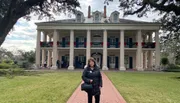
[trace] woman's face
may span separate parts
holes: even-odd
[[[90,60],[89,64],[91,68],[92,67],[95,65],[94,62],[95,61]]]

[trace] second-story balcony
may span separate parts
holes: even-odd
[[[141,43],[142,47],[143,48],[155,48],[155,42],[143,42]],[[137,42],[127,43],[129,42],[124,42],[124,47],[127,48],[137,48],[138,44]],[[85,42],[74,42],[74,47],[77,48],[86,48],[87,43]],[[109,43],[108,41],[107,46],[107,48],[120,48],[120,42]],[[69,47],[70,47],[70,42],[63,42],[65,43],[61,42],[57,42],[57,46],[60,47],[64,48]],[[91,42],[91,47],[100,48],[104,47],[103,46],[103,42]],[[53,47],[53,42],[40,42],[40,47]]]
[[[40,42],[40,47],[53,47],[53,42]]]
[[[115,42],[111,43],[113,42],[108,42],[108,46],[107,44],[108,48],[119,48],[120,46],[120,42]]]
[[[74,42],[74,46],[77,48],[86,48],[86,42]]]
[[[142,42],[142,48],[155,48],[155,42]]]
[[[137,48],[138,43],[136,42],[124,42],[125,48]]]
[[[58,47],[70,47],[70,42],[57,42]]]
[[[103,42],[91,42],[91,47],[96,47],[98,48],[101,47],[99,48],[103,47]]]

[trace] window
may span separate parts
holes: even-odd
[[[110,64],[114,64],[115,62],[115,56],[110,56]]]
[[[96,13],[95,16],[95,22],[99,22],[99,14]]]
[[[79,37],[79,43],[80,41],[79,47],[84,47],[84,37]]]
[[[66,62],[69,62],[69,56],[67,55],[64,56]]]
[[[114,38],[110,38],[110,43],[112,44],[116,44],[116,39]]]
[[[79,37],[79,42],[84,42],[84,37]]]
[[[67,42],[71,41],[68,39],[71,37],[65,37],[65,41]]]
[[[81,22],[81,14],[77,14],[77,22]]]
[[[116,22],[118,22],[118,14],[116,12],[113,17],[113,21]]]
[[[124,63],[126,68],[129,68],[129,59],[128,61],[129,56],[127,55],[125,55],[124,58]]]
[[[82,62],[84,61],[84,56],[77,56],[79,57],[79,61]]]

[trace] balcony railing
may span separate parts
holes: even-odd
[[[91,42],[91,47],[103,47],[103,42]]]
[[[58,42],[57,45],[58,43],[58,47],[69,47],[70,46],[70,42]]]
[[[143,48],[155,48],[155,42],[143,42],[141,43],[142,47]],[[139,43],[135,42],[130,43],[124,42],[124,47],[127,48],[137,48],[138,44]],[[74,47],[79,48],[86,48],[87,43],[85,42],[77,42],[79,43],[74,42]],[[109,48],[119,48],[120,46],[120,42],[110,43],[108,41],[107,46]],[[40,46],[43,47],[53,47],[53,42],[40,42]],[[62,43],[63,42],[57,42],[57,46],[60,47],[68,47],[70,46],[70,42],[66,42]],[[103,42],[91,42],[91,47],[103,47]]]
[[[40,46],[43,47],[53,47],[53,42],[40,42]]]
[[[120,46],[120,42],[112,42],[114,43],[108,42],[107,44],[108,48],[119,48]]]
[[[155,42],[142,42],[142,48],[155,48]]]
[[[124,44],[126,49],[127,48],[137,48],[138,43],[136,42],[130,42],[132,43],[128,42],[126,42]]]
[[[74,46],[77,48],[86,48],[86,42],[74,42]]]

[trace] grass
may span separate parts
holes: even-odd
[[[128,103],[179,103],[180,101],[180,73],[157,73],[149,72],[151,73],[139,72],[106,72],[107,75],[111,80],[115,86],[127,102]]]
[[[53,73],[55,72],[47,73],[39,73],[41,74],[35,73],[28,76],[16,76],[12,79],[9,79],[5,77],[0,77],[0,103],[66,103],[66,102],[71,95],[79,84],[81,80],[80,75],[81,77],[81,72],[70,72],[66,71],[62,72],[63,71],[59,72]]]

